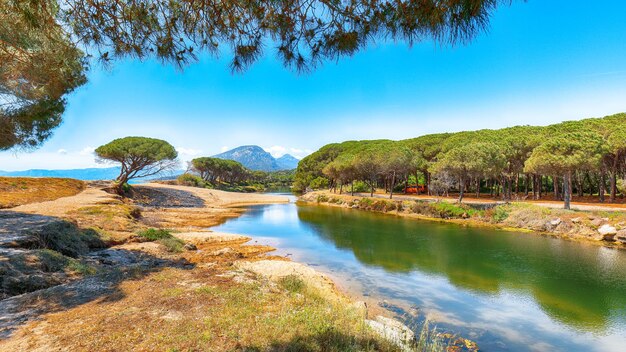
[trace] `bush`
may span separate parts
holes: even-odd
[[[164,229],[159,229],[151,228],[146,230],[138,232],[138,235],[150,241],[156,241],[158,240],[171,238],[173,237],[169,231]]]
[[[319,195],[318,194],[317,201],[318,203],[322,203],[330,201],[329,200],[329,198],[325,195],[321,195],[323,194]]]
[[[288,291],[293,293],[297,293],[302,292],[305,287],[305,284],[303,280],[299,277],[296,275],[292,274],[284,277],[279,280],[279,284],[283,287],[282,288]]]
[[[509,214],[508,210],[503,206],[497,206],[492,210],[493,212],[491,217],[493,222],[498,223],[502,222],[508,218]]]
[[[195,187],[205,188],[207,184],[202,178],[196,175],[186,173],[181,175],[177,177],[177,183],[180,185],[186,186]]]
[[[370,188],[365,182],[357,180],[358,181],[354,181],[353,185],[354,189],[354,192],[362,193],[366,192],[370,192]]]
[[[172,237],[164,238],[163,238],[157,241],[158,243],[162,245],[170,252],[178,253],[182,251],[184,245],[184,241],[170,235]]]
[[[104,248],[106,245],[97,231],[93,229],[88,229],[82,230],[72,223],[67,221],[58,221],[44,226],[40,229],[33,233],[36,242],[33,248],[46,249],[50,249],[58,252],[64,255],[72,257],[87,253],[90,249],[97,248]]]

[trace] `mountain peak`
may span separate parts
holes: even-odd
[[[288,154],[286,154],[279,158],[275,158],[269,153],[257,145],[245,145],[212,156],[218,158],[238,161],[247,168],[252,170],[265,171],[269,171],[288,170],[296,168],[299,160]]]

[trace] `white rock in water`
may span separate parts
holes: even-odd
[[[605,224],[598,228],[598,232],[603,236],[603,239],[608,240],[612,240],[614,235],[618,233],[617,232],[616,228],[607,224]]]
[[[403,324],[395,320],[381,316],[377,316],[374,320],[366,320],[366,322],[372,330],[384,338],[395,344],[405,351],[411,351],[410,347],[415,338],[413,331]]]

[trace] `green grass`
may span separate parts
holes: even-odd
[[[177,253],[178,253],[182,252],[184,244],[184,241],[181,240],[175,237],[171,237],[169,238],[163,238],[157,241],[160,244],[165,247],[168,252]]]
[[[138,232],[137,234],[142,237],[150,241],[155,241],[163,239],[168,239],[173,237],[170,231],[165,229],[159,229],[151,228],[146,230]]]

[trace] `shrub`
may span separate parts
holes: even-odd
[[[40,229],[33,233],[36,242],[33,248],[46,249],[50,249],[58,252],[64,255],[72,257],[87,253],[91,248],[103,248],[106,246],[99,233],[93,229],[88,229],[82,230],[72,223],[67,221],[57,221],[44,226]]]
[[[329,198],[325,195],[321,194],[319,196],[318,194],[317,201],[319,203],[328,202]]]
[[[194,187],[198,187],[202,188],[206,187],[207,183],[199,176],[191,174],[186,173],[181,175],[177,177],[177,183],[180,185]]]
[[[370,190],[370,188],[365,182],[357,180],[358,181],[354,181],[353,185],[354,189],[354,192],[358,192],[360,193],[365,192],[369,192]]]
[[[305,288],[305,284],[303,280],[299,277],[296,275],[291,274],[284,277],[279,280],[279,283],[282,288],[288,291],[293,293],[297,293],[301,292]]]
[[[164,238],[163,238],[157,241],[157,242],[165,247],[169,252],[178,253],[182,251],[184,245],[184,241],[170,235],[172,237]]]
[[[169,231],[164,229],[159,229],[151,228],[146,230],[138,232],[138,235],[150,241],[155,241],[163,239],[171,238],[173,237]]]
[[[498,206],[493,209],[492,217],[491,215],[491,217],[493,222],[498,223],[502,222],[508,218],[509,214],[508,210],[503,206]]]

